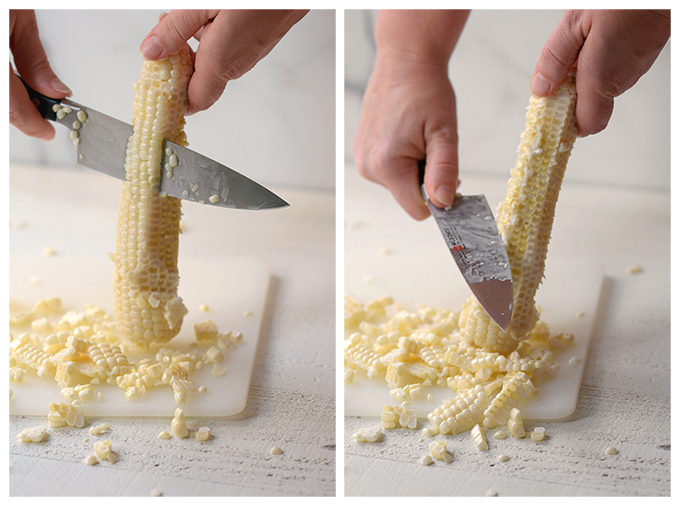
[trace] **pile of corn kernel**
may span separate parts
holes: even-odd
[[[81,312],[66,309],[58,297],[38,300],[31,308],[10,299],[10,332],[9,353],[10,401],[13,395],[12,384],[22,383],[26,375],[35,375],[40,379],[58,384],[63,400],[46,406],[48,424],[50,428],[67,427],[86,427],[83,404],[103,400],[102,392],[97,390],[99,385],[116,385],[127,400],[137,399],[153,388],[166,388],[178,406],[185,404],[189,395],[199,395],[208,391],[205,386],[193,384],[192,376],[195,372],[210,367],[213,375],[220,376],[226,371],[224,364],[229,355],[243,341],[243,335],[236,331],[220,333],[215,323],[210,320],[195,324],[194,331],[196,341],[186,352],[165,345],[152,354],[147,354],[135,361],[129,357],[135,356],[135,348],[127,345],[121,338],[114,318],[99,307],[87,304]],[[204,426],[196,430],[187,428],[183,410],[178,407],[171,423],[171,430],[164,439],[194,436],[199,442],[211,439],[210,429]],[[85,459],[85,464],[94,465],[103,459],[113,464],[117,458],[111,450],[111,441],[107,440],[95,448],[95,453]],[[17,438],[23,442],[44,442],[47,438],[46,427],[40,426],[23,431]],[[97,433],[109,428],[100,426]]]
[[[505,426],[514,438],[526,437],[519,407],[524,399],[538,393],[531,379],[549,376],[558,368],[553,356],[573,344],[573,334],[551,335],[546,323],[539,321],[526,341],[521,342],[516,350],[506,356],[473,347],[460,337],[458,325],[459,312],[420,305],[414,311],[388,297],[377,298],[364,304],[347,294],[345,301],[344,379],[348,384],[354,381],[384,381],[396,404],[384,406],[381,418],[383,429],[407,428],[415,429],[420,426],[411,403],[424,398],[433,401],[427,390],[435,386],[451,388],[451,396],[428,414],[429,425],[421,429],[424,436],[453,435],[470,431],[476,446],[481,450],[488,448],[484,429],[493,429]],[[533,440],[542,441],[546,430],[538,428],[530,434]],[[357,433],[354,438],[359,442],[368,442],[362,434]],[[504,437],[506,433],[501,430],[493,434],[496,439]],[[380,434],[372,434],[371,441],[380,441]],[[440,461],[443,454],[435,453],[431,457]]]

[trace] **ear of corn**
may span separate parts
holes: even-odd
[[[552,228],[554,212],[564,173],[577,133],[574,111],[576,100],[573,69],[554,94],[545,98],[531,97],[526,117],[526,127],[521,139],[516,165],[512,170],[506,197],[500,208],[497,221],[499,231],[506,244],[513,277],[513,314],[507,330],[503,331],[488,315],[474,296],[464,304],[459,323],[463,338],[472,345],[490,351],[506,354],[514,350],[520,341],[526,339],[539,318],[535,305],[534,297],[543,276],[548,244]]]
[[[187,145],[183,129],[187,97],[187,86],[193,70],[190,48],[186,45],[163,60],[144,62],[139,81],[135,85],[135,96],[132,121],[135,131],[128,144],[126,163],[126,180],[122,183],[115,254],[114,287],[115,312],[122,336],[141,350],[146,350],[150,344],[167,342],[178,334],[187,310],[177,293],[179,278],[177,265],[181,210],[180,200],[160,194],[159,189],[164,138],[179,144]]]

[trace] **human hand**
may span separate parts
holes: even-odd
[[[377,52],[376,62],[365,92],[361,115],[353,145],[354,156],[359,173],[367,179],[387,187],[401,206],[415,219],[425,219],[430,213],[422,195],[419,182],[418,162],[427,158],[424,182],[425,191],[432,203],[439,207],[447,207],[453,203],[458,182],[458,143],[455,94],[448,76],[448,61],[469,15],[469,11],[447,10],[384,10],[379,12],[375,29]]]
[[[51,98],[64,98],[71,95],[71,90],[61,82],[51,68],[39,37],[38,29],[34,11],[30,10],[10,10],[9,16],[10,48],[18,74],[35,90]],[[9,71],[10,123],[25,134],[34,137],[47,141],[52,140],[55,135],[55,130],[51,123],[43,118],[36,107],[31,101],[24,85],[16,75],[10,61]]]
[[[426,191],[433,203],[439,207],[447,207],[453,203],[458,177],[458,144],[455,93],[448,78],[446,64],[443,68],[404,61],[391,64],[377,63],[366,89],[359,124],[354,138],[353,149],[357,169],[362,176],[371,181],[383,185],[391,192],[398,203],[414,218],[420,220],[430,215],[421,193],[418,175],[418,161],[428,158],[424,183]]]
[[[575,112],[580,137],[601,132],[607,125],[612,114],[614,99],[630,88],[647,72],[670,37],[670,11],[634,10],[572,10],[566,12],[544,46],[532,79],[531,90],[535,96],[546,96],[555,91],[571,67],[576,64],[576,88],[578,97]]]
[[[215,103],[222,94],[228,81],[238,78],[250,70],[275,47],[280,40],[308,11],[284,10],[174,10],[160,18],[159,22],[144,39],[139,51],[146,60],[158,60],[175,51],[192,37],[200,41],[195,55],[194,72],[189,84],[187,115],[207,109]]]

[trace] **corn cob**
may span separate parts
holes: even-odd
[[[187,310],[177,292],[179,281],[177,265],[181,210],[180,200],[160,194],[159,187],[162,158],[163,138],[182,145],[187,145],[183,128],[187,97],[187,87],[192,71],[190,48],[186,45],[163,60],[144,62],[139,81],[134,87],[136,92],[132,120],[134,133],[128,144],[126,163],[126,180],[122,183],[115,254],[114,287],[115,310],[122,337],[143,352],[153,343],[165,343],[177,335]]]
[[[474,296],[465,303],[459,321],[462,336],[470,344],[489,351],[506,354],[514,350],[520,342],[528,337],[539,316],[535,307],[534,296],[542,279],[555,208],[564,173],[577,133],[574,114],[576,99],[573,69],[554,94],[545,98],[531,97],[526,117],[526,127],[521,139],[517,161],[511,175],[505,200],[501,205],[497,221],[499,231],[506,244],[513,277],[513,313],[508,329],[504,331],[492,321]]]

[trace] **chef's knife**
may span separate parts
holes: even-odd
[[[444,209],[435,206],[426,196],[427,204],[461,273],[480,303],[495,322],[505,331],[508,327],[512,313],[513,301],[512,275],[505,245],[498,232],[493,214],[484,195],[467,196],[457,195],[452,206]],[[425,161],[419,163],[420,184],[424,181]]]
[[[177,165],[173,168],[171,177],[167,177],[165,170],[161,170],[160,192],[181,199],[229,208],[253,210],[283,207],[289,204],[269,190],[232,169],[180,145],[166,140],[163,145],[162,168],[173,154],[177,157]],[[55,99],[44,96],[32,89],[24,82],[30,97],[43,117],[67,127],[73,132],[77,132],[77,163],[107,174],[121,180],[125,180],[125,161],[128,139],[133,133],[133,126],[67,99]],[[78,111],[83,111],[87,118],[84,122],[78,119]],[[59,118],[56,110],[60,107],[64,111],[71,111]],[[73,125],[78,120],[81,124],[76,130]]]

